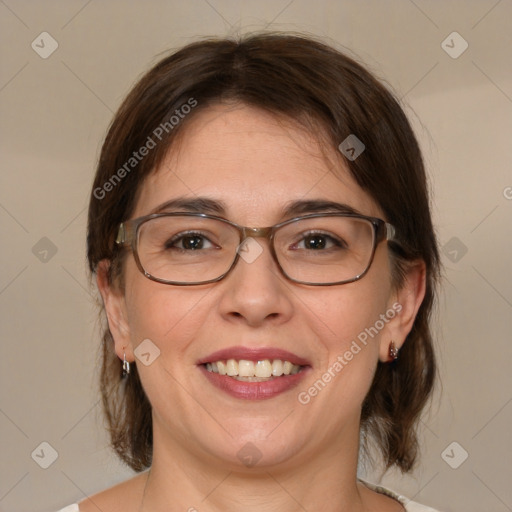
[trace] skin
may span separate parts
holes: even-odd
[[[264,251],[251,265],[242,261],[222,282],[181,288],[152,282],[140,273],[131,254],[126,259],[124,293],[106,280],[107,261],[101,262],[96,279],[105,304],[117,355],[135,361],[133,350],[147,337],[162,351],[151,366],[137,365],[145,389],[153,408],[154,458],[151,470],[82,502],[79,510],[128,511],[132,510],[161,511],[248,511],[403,511],[399,502],[369,490],[356,480],[361,405],[370,386],[378,360],[387,361],[390,340],[400,348],[410,330],[425,292],[425,271],[422,262],[410,266],[404,285],[399,291],[392,285],[387,244],[379,244],[369,273],[356,283],[327,287],[304,286],[288,281],[280,275],[264,240],[258,240]],[[340,154],[333,150],[322,150],[319,141],[300,127],[245,105],[209,107],[192,119],[178,145],[173,146],[164,164],[143,183],[132,218],[146,215],[171,198],[201,196],[222,201],[226,206],[225,217],[244,226],[270,226],[283,220],[282,209],[292,200],[322,199],[345,203],[367,215],[385,218],[373,200],[349,175]],[[297,388],[266,401],[239,400],[219,391],[204,378],[195,363],[203,356],[234,345],[283,348],[309,360],[313,369]],[[298,402],[297,393],[308,389],[350,346],[359,333],[376,322],[397,301],[403,308],[306,406]],[[245,467],[236,454],[249,441],[261,452],[261,460],[252,468]]]

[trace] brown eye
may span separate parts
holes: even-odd
[[[326,237],[322,235],[314,235],[308,237],[304,239],[304,244],[305,248],[310,249],[323,249],[327,246],[328,242],[327,237]]]
[[[174,237],[166,243],[166,248],[171,249],[179,249],[188,251],[192,251],[204,249],[209,249],[214,247],[213,245],[207,238],[200,234],[190,233],[192,234],[182,234]]]
[[[293,245],[292,249],[303,249],[317,251],[336,248],[345,248],[346,244],[330,235],[323,233],[311,233],[302,236],[301,240]]]

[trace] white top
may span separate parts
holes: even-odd
[[[359,481],[372,490],[379,493],[390,497],[394,499],[404,506],[406,512],[440,512],[437,510],[432,508],[412,501],[407,498],[379,485],[372,484],[362,480]],[[72,509],[64,512],[79,512],[77,507],[75,510]]]
[[[404,506],[406,512],[440,512],[437,510],[432,508],[412,501],[407,498],[381,486],[369,483],[361,480],[362,483],[372,490],[379,493],[390,497],[394,499]],[[79,509],[78,504],[74,504],[60,510],[59,512],[80,512]]]

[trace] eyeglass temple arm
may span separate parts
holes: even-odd
[[[126,245],[130,244],[133,240],[135,234],[136,226],[129,221],[120,223],[118,233],[116,238],[115,243],[119,245]]]
[[[388,241],[395,240],[396,236],[396,230],[394,226],[386,222],[384,225],[385,227],[385,239]]]

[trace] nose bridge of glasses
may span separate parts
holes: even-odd
[[[242,234],[243,240],[250,237],[255,238],[269,238],[272,231],[272,227],[265,227],[261,228],[253,227],[242,227]]]

